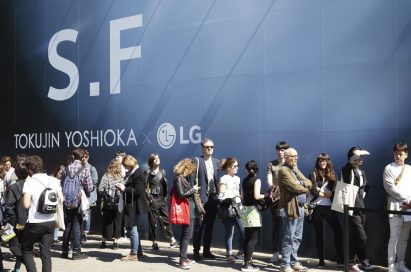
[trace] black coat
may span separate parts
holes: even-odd
[[[134,173],[129,176],[125,184],[124,197],[124,217],[125,227],[130,227],[134,225],[136,213],[148,213],[150,209],[148,204],[146,192],[145,190],[146,186],[146,181],[144,173],[141,169],[136,169]]]

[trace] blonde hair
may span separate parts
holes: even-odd
[[[173,171],[176,175],[178,175],[187,176],[195,172],[197,168],[195,162],[190,158],[186,158],[181,160],[174,166]]]
[[[128,167],[135,168],[135,167],[138,163],[137,159],[130,155],[125,155],[123,158],[122,163],[126,168],[126,166]]]
[[[107,168],[107,173],[113,177],[116,178],[120,178],[122,177],[121,164],[117,159],[112,159],[109,164]]]

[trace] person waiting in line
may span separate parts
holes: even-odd
[[[306,204],[306,195],[311,187],[311,181],[304,176],[299,170],[297,164],[299,156],[297,152],[294,148],[288,148],[285,152],[285,163],[280,169],[278,175],[279,184],[281,197],[279,203],[279,213],[282,218],[283,230],[282,247],[281,249],[282,255],[280,272],[304,271],[308,269],[299,262],[297,253],[303,236],[304,213],[304,208]]]
[[[23,232],[24,226],[27,220],[28,216],[28,210],[23,207],[22,206],[20,201],[23,194],[23,189],[25,181],[28,176],[27,168],[24,165],[25,158],[16,163],[15,172],[18,180],[10,186],[6,198],[5,211],[3,221],[3,225],[9,223],[14,227],[15,237],[8,241],[10,251],[16,259],[15,265],[13,271],[14,272],[19,272],[22,262],[21,241],[21,237]]]
[[[218,207],[217,185],[220,175],[219,160],[213,157],[214,149],[214,141],[208,138],[204,138],[201,143],[203,155],[194,159],[197,165],[197,178],[199,187],[201,188],[199,192],[206,212],[204,215],[200,214],[196,217],[193,234],[193,250],[194,254],[193,256],[194,260],[199,261],[201,260],[200,251],[202,237],[203,239],[203,252],[202,257],[210,259],[215,259],[215,255],[210,251],[213,234],[214,223],[216,218]]]
[[[175,193],[176,198],[183,199],[188,198],[189,202],[190,210],[189,218],[190,216],[190,224],[181,224],[180,248],[179,255],[179,268],[184,269],[190,269],[191,265],[196,262],[187,258],[187,251],[189,242],[192,237],[195,214],[194,204],[192,196],[194,192],[199,190],[201,188],[196,184],[191,184],[186,178],[196,172],[196,165],[194,161],[189,158],[185,158],[177,163],[173,168],[175,176],[174,176],[172,193]]]
[[[81,241],[83,242],[87,242],[87,236],[90,231],[91,226],[92,214],[92,207],[96,207],[97,199],[97,191],[98,173],[95,167],[89,163],[90,155],[89,151],[87,149],[83,149],[84,153],[84,156],[82,161],[83,165],[87,168],[89,168],[90,174],[94,190],[89,193],[88,200],[90,207],[83,218],[82,231]]]
[[[147,202],[145,189],[146,185],[144,177],[144,173],[139,166],[137,159],[130,155],[126,155],[123,159],[122,163],[127,172],[126,180],[125,184],[121,183],[118,183],[114,186],[124,193],[124,224],[129,232],[130,236],[131,249],[129,254],[121,259],[123,261],[138,261],[138,258],[143,256],[138,230],[139,227],[141,232],[142,230],[143,222],[147,217],[149,211],[149,207]]]
[[[33,272],[37,271],[33,256],[33,252],[34,244],[38,242],[40,246],[40,256],[42,264],[42,272],[52,272],[51,246],[56,215],[52,213],[50,214],[41,214],[38,210],[40,196],[46,186],[56,192],[59,198],[63,199],[63,195],[59,180],[44,173],[43,166],[43,160],[38,156],[33,156],[28,156],[24,163],[29,176],[26,180],[23,187],[23,207],[29,209],[28,218],[23,231],[21,241],[22,260],[28,272]],[[72,254],[79,253],[80,252],[76,252]]]
[[[247,176],[242,180],[243,203],[243,211],[242,222],[245,230],[244,237],[244,261],[240,271],[247,272],[259,271],[258,267],[251,264],[252,256],[256,245],[258,241],[258,237],[262,226],[262,215],[256,206],[259,200],[269,196],[269,193],[261,194],[261,180],[257,177],[258,169],[259,171],[258,165],[255,160],[251,160],[246,163],[245,167],[247,171]]]
[[[218,197],[220,201],[219,208],[220,210],[224,209],[228,210],[228,207],[237,199],[241,204],[240,179],[237,175],[239,164],[237,159],[233,157],[229,157],[226,159],[221,161],[221,169],[227,173],[220,178],[218,189],[219,194]],[[220,214],[225,230],[225,242],[227,262],[234,263],[237,258],[242,258],[244,250],[244,228],[240,216],[241,211],[238,209],[238,214],[233,217],[227,215],[222,212]],[[235,227],[237,227],[239,234],[239,250],[237,256],[234,257],[233,250],[233,240]]]
[[[355,211],[354,209],[352,216],[349,216],[350,236],[350,251],[349,255],[350,267],[350,271],[357,272],[361,271],[361,270],[357,262],[358,259],[362,269],[369,270],[374,269],[374,266],[370,264],[366,254],[366,250],[367,236],[365,230],[365,223],[366,217],[364,211]],[[344,183],[353,184],[359,187],[354,206],[356,208],[365,208],[365,195],[369,190],[369,186],[365,172],[360,168],[363,164],[363,156],[371,154],[360,147],[351,147],[347,154],[348,162],[341,170],[342,180]]]
[[[121,170],[121,163],[116,159],[112,159],[109,164],[107,168],[107,172],[103,176],[98,187],[98,192],[101,196],[102,202],[102,240],[99,248],[106,248],[106,240],[113,240],[112,249],[117,249],[118,245],[117,240],[121,237],[121,233],[123,214],[122,209],[118,207],[120,200],[121,191],[116,187],[116,184],[124,182],[123,181]]]
[[[0,163],[3,165],[6,172],[6,174],[4,178],[5,184],[6,191],[12,183],[13,184],[18,178],[15,174],[14,162],[12,158],[8,156],[3,156],[1,159]]]
[[[276,151],[277,159],[273,160],[268,163],[267,172],[267,183],[270,189],[274,191],[274,188],[279,186],[278,183],[278,172],[281,167],[285,161],[284,155],[284,151],[289,148],[289,144],[285,141],[279,141],[275,147]],[[281,218],[278,214],[278,209],[270,209],[272,217],[272,241],[273,253],[271,259],[271,263],[277,263],[281,258],[280,247],[281,249],[281,232],[282,234],[281,228],[282,224],[281,222]]]
[[[165,170],[160,168],[160,156],[156,153],[151,153],[148,160],[149,169],[146,174],[147,180],[146,190],[150,205],[150,211],[148,215],[149,229],[149,238],[152,242],[152,250],[159,250],[159,247],[156,241],[157,239],[157,230],[158,224],[170,243],[170,247],[175,247],[179,244],[175,239],[169,220],[169,213],[167,200],[168,190],[168,184]]]
[[[52,176],[56,178],[60,181],[60,185],[61,184],[62,178],[66,175],[65,173],[66,169],[64,165],[58,165],[53,171],[51,175]],[[57,226],[54,230],[53,234],[53,238],[52,245],[53,246],[57,245],[59,242],[59,229]]]
[[[83,217],[81,211],[81,201],[78,200],[78,196],[70,198],[69,195],[77,194],[77,187],[67,184],[65,187],[66,178],[78,176],[78,177],[82,184],[81,187],[85,184],[92,184],[89,168],[83,166],[82,162],[84,155],[84,150],[80,148],[77,148],[72,151],[68,161],[72,163],[67,166],[65,175],[62,182],[63,186],[63,192],[65,196],[64,206],[63,204],[64,212],[64,217],[65,229],[63,233],[63,240],[61,257],[67,259],[69,250],[69,245],[71,240],[72,254],[72,260],[78,260],[87,258],[88,256],[81,252],[81,228],[83,221]],[[70,199],[70,203],[67,202]]]
[[[319,259],[318,268],[324,268],[325,264],[324,259],[325,252],[324,251],[324,219],[332,229],[334,234],[334,244],[337,255],[337,265],[344,265],[343,255],[342,232],[337,216],[336,212],[331,209],[334,188],[336,184],[337,177],[335,173],[331,159],[329,155],[325,153],[320,153],[316,159],[315,166],[309,177],[312,182],[312,186],[310,192],[314,198],[307,204],[315,206],[312,215],[312,221],[314,225],[317,256]]]
[[[411,166],[405,163],[408,156],[408,145],[404,143],[399,143],[394,146],[393,151],[394,161],[386,166],[383,175],[383,180],[384,188],[388,196],[387,203],[388,210],[400,211],[409,209],[411,201]],[[408,272],[410,271],[404,262],[405,258],[408,238],[410,233],[411,225],[411,221],[405,221],[403,215],[399,215],[389,214],[390,236],[388,246],[388,272],[394,272],[399,271]]]

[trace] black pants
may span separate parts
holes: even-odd
[[[103,215],[102,219],[103,223],[102,228],[102,237],[107,240],[116,239],[120,238],[121,237],[122,225],[123,213],[121,213],[117,210],[115,210],[103,209]]]
[[[349,222],[351,234],[350,237],[350,264],[355,264],[357,260],[356,261],[356,256],[359,260],[363,260],[367,259],[365,251],[365,248],[367,240],[367,236],[364,229],[365,225],[365,221],[366,219],[364,214],[360,213],[361,214],[354,215],[349,217]]]
[[[200,250],[201,246],[201,240],[204,231],[203,244],[203,253],[210,252],[211,245],[213,233],[213,228],[217,213],[218,207],[218,201],[215,199],[210,197],[208,201],[205,203],[204,207],[206,214],[201,218],[196,216],[194,224],[193,243],[193,248],[194,254],[198,254]]]
[[[16,259],[15,268],[20,268],[22,261],[21,243],[21,239],[23,231],[18,230],[15,228],[14,227],[14,231],[16,235],[16,236],[11,239],[8,243],[9,245],[9,249],[13,255]]]
[[[190,225],[181,225],[180,247],[180,259],[185,260],[187,259],[187,253],[188,245],[193,235],[193,224],[188,224]]]
[[[256,245],[258,241],[259,232],[261,228],[259,227],[246,227],[245,229],[244,248],[245,249],[244,254],[244,264],[245,266],[249,265],[251,259]]]
[[[314,210],[312,215],[312,219],[314,226],[316,240],[317,255],[320,261],[320,262],[324,262],[324,218],[331,228],[334,234],[334,242],[335,248],[337,255],[337,262],[342,264],[344,260],[343,256],[342,231],[335,211],[331,210],[331,206],[326,206],[318,205]]]
[[[280,252],[281,247],[282,227],[281,218],[277,213],[277,211],[271,211],[272,215],[272,239],[273,253],[276,252]]]
[[[159,197],[153,196],[153,199],[150,205],[150,211],[148,215],[149,229],[149,240],[153,241],[153,242],[157,240],[157,230],[159,224],[162,231],[164,235],[167,239],[171,239],[174,236],[172,230],[171,226],[169,222],[169,213],[167,203],[162,196]]]
[[[40,256],[42,263],[42,272],[52,272],[51,252],[50,252],[54,229],[55,227],[55,221],[47,221],[49,222],[37,223],[26,223],[22,236],[21,245],[22,257],[24,265],[25,264],[27,272],[36,272],[36,266],[33,257],[32,251],[35,243],[39,241],[40,252]]]

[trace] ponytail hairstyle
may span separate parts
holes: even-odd
[[[259,169],[258,166],[257,162],[254,160],[250,160],[246,163],[245,167],[246,169],[249,173],[249,175],[256,176],[257,173]]]

